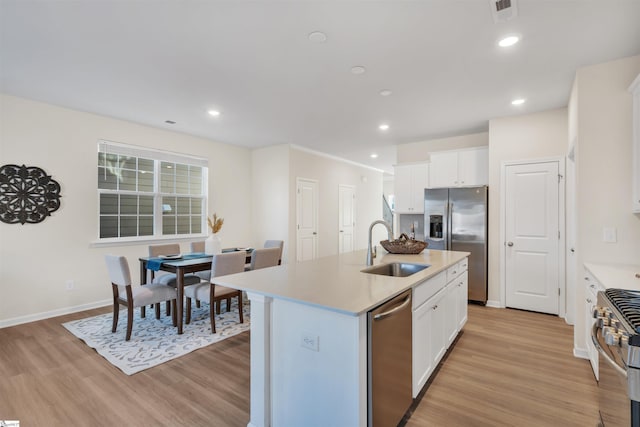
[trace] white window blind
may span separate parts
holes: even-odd
[[[123,239],[130,240],[153,237],[202,235],[206,228],[206,187],[208,172],[208,161],[204,158],[101,140],[98,144],[99,240]]]

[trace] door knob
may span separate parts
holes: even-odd
[[[514,245],[513,242],[509,241],[508,243],[507,241],[507,246],[512,247]]]

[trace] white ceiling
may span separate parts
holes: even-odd
[[[517,0],[518,17],[506,23],[494,24],[488,0],[362,1],[241,1],[124,1],[94,0],[66,1],[0,0],[0,90],[6,93],[248,147],[292,143],[387,170],[395,160],[395,144],[418,141],[488,130],[488,119],[566,106],[575,71],[580,67],[640,53],[640,0]],[[495,43],[508,33],[520,33],[522,42],[504,50]],[[328,35],[326,43],[312,43],[307,35],[318,30]],[[356,65],[367,67],[365,74],[355,75],[349,71]],[[509,103],[517,96],[528,100],[518,108]],[[207,109],[221,110],[220,118],[208,116]],[[384,133],[377,128],[383,121],[392,127]],[[390,97],[379,96],[382,89],[392,90]],[[368,158],[373,151],[380,153],[378,160]]]

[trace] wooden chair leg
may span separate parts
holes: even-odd
[[[113,318],[112,333],[116,333],[117,325],[119,317],[119,305],[118,301],[114,298],[113,305]]]
[[[133,304],[129,299],[127,307],[127,324],[126,341],[129,341],[131,336],[132,330],[133,317],[134,315],[133,308]]]
[[[171,304],[172,308],[171,312],[173,325],[175,327],[177,327],[177,315],[176,304],[176,300],[174,299],[175,300],[171,300]]]
[[[229,312],[230,312],[231,308],[231,298],[227,298],[226,301],[226,311]]]
[[[196,308],[200,308],[201,307],[200,302],[200,300],[196,299]]]
[[[240,323],[243,323],[243,302],[242,291],[238,293],[238,303],[239,315]]]
[[[146,306],[141,306],[140,311],[141,309],[141,318],[145,318],[146,316]]]
[[[169,301],[166,301],[166,314],[167,316],[171,315],[171,303],[173,300]]]
[[[216,313],[219,314],[220,314],[221,308],[221,302],[220,300],[216,302]]]
[[[210,321],[212,334],[216,334],[215,317],[214,307],[215,301],[215,285],[211,284],[210,287],[210,293],[209,297],[210,305]],[[218,314],[219,312],[219,306],[220,302],[218,300],[217,304],[218,310]]]
[[[155,306],[155,316],[158,321],[160,318],[160,312],[161,306],[160,308],[160,303],[156,303]]]
[[[188,324],[190,323],[191,319],[191,298],[187,297],[186,300],[186,307],[185,312],[186,310],[185,317],[186,315],[185,323]]]

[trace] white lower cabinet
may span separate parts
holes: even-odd
[[[413,321],[412,388],[414,399],[424,386],[454,340],[466,322],[467,316],[467,261],[465,260],[420,284],[414,289],[413,310]]]
[[[604,286],[600,284],[590,272],[585,268],[584,272],[585,294],[585,331],[586,347],[589,359],[596,379],[599,379],[598,354],[597,350],[591,339],[591,333],[592,327],[595,322],[592,314],[593,310],[597,303],[597,292],[604,290]]]

